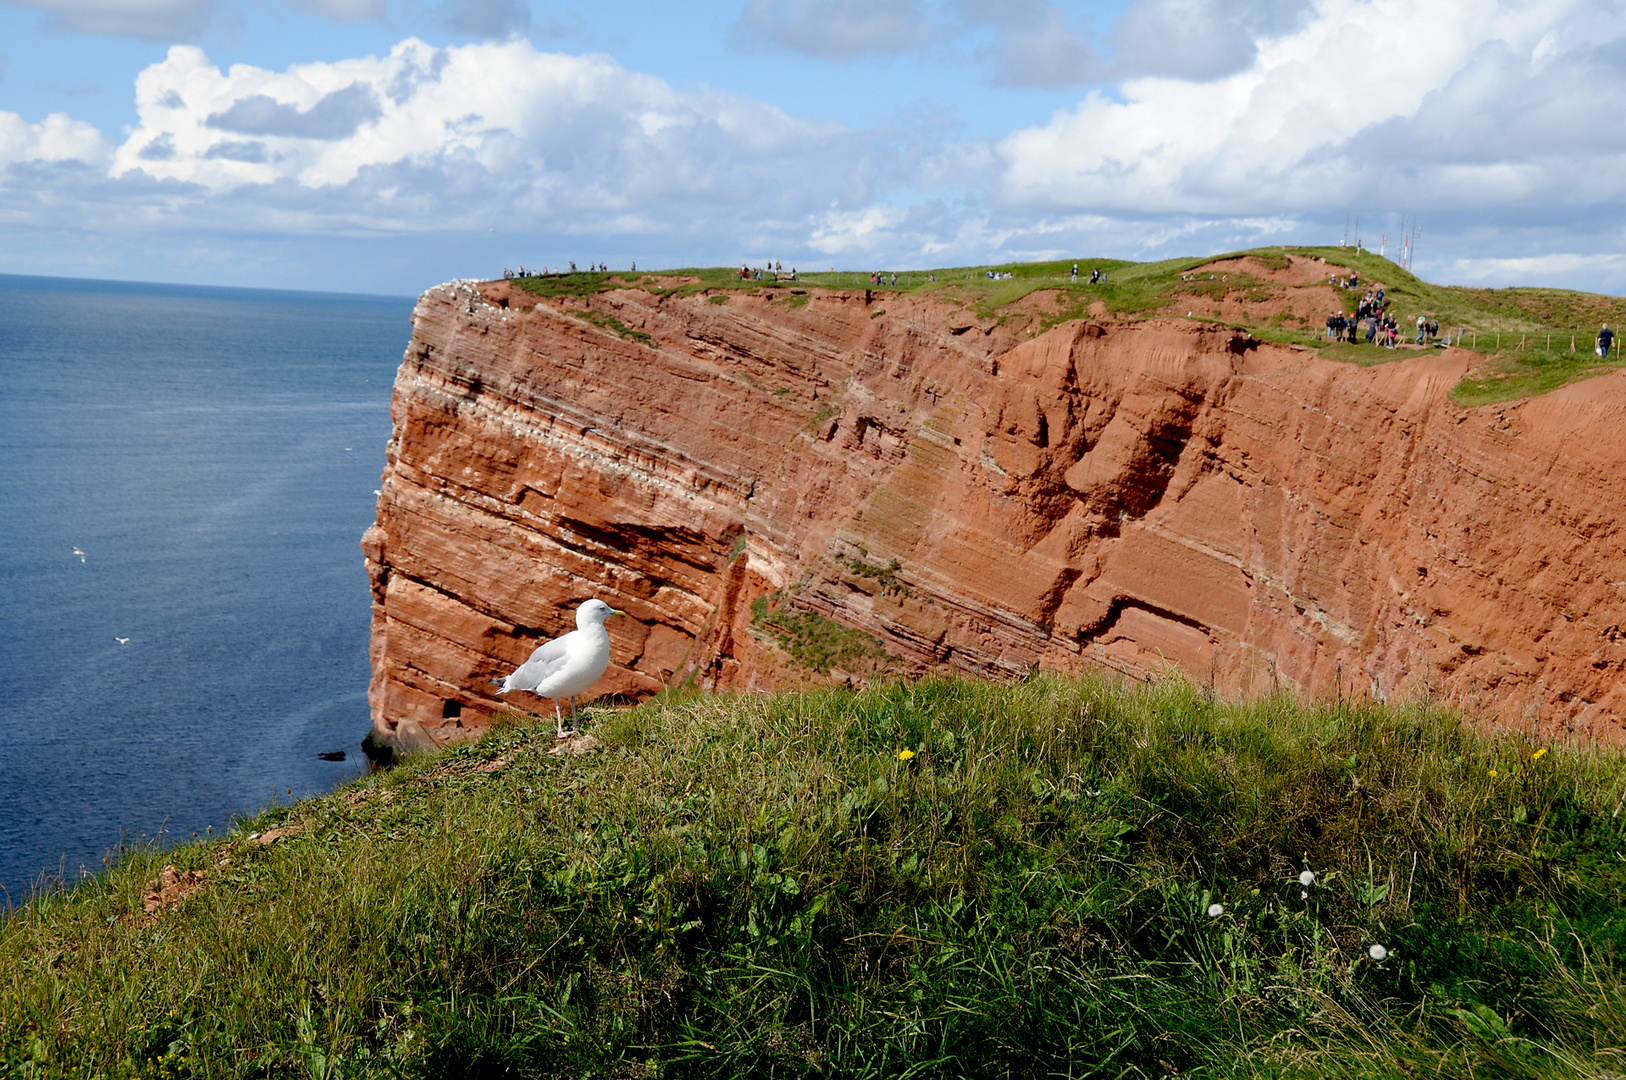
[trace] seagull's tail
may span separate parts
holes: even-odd
[[[512,676],[506,676],[502,677],[492,677],[491,682],[501,687],[496,693],[507,693],[512,689],[508,684],[509,680]]]

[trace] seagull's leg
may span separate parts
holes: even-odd
[[[570,730],[573,735],[578,731],[577,716],[577,705],[576,698],[573,694],[571,698],[572,712],[572,717]]]
[[[560,699],[555,698],[556,720],[556,738],[564,738],[565,734],[563,727]]]

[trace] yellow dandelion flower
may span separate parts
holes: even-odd
[[[899,760],[906,761],[915,756],[914,751],[907,749],[899,751]]]
[[[1495,778],[1499,775],[1497,770],[1491,769],[1488,774],[1490,778]]]
[[[1532,755],[1531,760],[1533,761],[1538,760],[1547,753],[1547,748],[1541,748]]]

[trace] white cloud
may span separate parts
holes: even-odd
[[[1561,80],[1537,75],[1534,48],[1580,4],[1554,3],[1506,7],[1484,0],[1324,0],[1317,15],[1289,35],[1257,41],[1257,56],[1246,69],[1208,84],[1161,78],[1132,79],[1121,86],[1121,101],[1096,92],[1041,126],[1015,132],[998,144],[1006,165],[1002,195],[1011,204],[1059,208],[1228,215],[1359,206],[1364,201],[1394,199],[1415,209],[1425,197],[1443,208],[1527,198],[1557,182],[1588,184],[1535,148],[1555,138],[1565,153],[1588,156],[1619,138],[1588,117],[1612,117],[1619,104],[1585,106],[1566,81],[1588,87],[1595,101],[1610,101],[1603,89],[1621,87],[1620,74],[1572,57],[1586,69]],[[1619,191],[1610,178],[1595,187]],[[1530,124],[1509,125],[1514,117],[1529,117]]]
[[[1621,279],[1626,277],[1626,256],[1615,253],[1585,253],[1566,252],[1527,257],[1503,258],[1463,258],[1451,260],[1444,265],[1452,281],[1465,284],[1497,284],[1508,282]]]
[[[846,61],[867,54],[936,53],[940,62],[980,64],[995,87],[1055,90],[1154,75],[1203,82],[1244,69],[1256,58],[1259,40],[1284,36],[1301,26],[1317,0],[1134,0],[1102,37],[1084,5],[1045,0],[909,0],[899,3],[876,3],[871,0],[748,0],[733,30],[736,43],[745,47],[768,45],[820,59]]]
[[[870,207],[857,211],[832,211],[818,216],[813,224],[809,245],[815,250],[825,254],[855,254],[869,252],[881,247],[894,250],[897,246],[896,227],[904,222],[904,214],[897,208],[883,205]]]
[[[137,123],[114,150],[90,126],[58,114],[35,123],[0,112],[0,223],[206,237],[352,237],[363,243],[498,244],[531,260],[539,249],[585,260],[624,251],[644,265],[665,254],[682,264],[764,256],[903,267],[1104,254],[1144,257],[1338,239],[1346,211],[1363,212],[1370,240],[1402,209],[1423,217],[1422,271],[1470,280],[1626,288],[1626,85],[1626,15],[1583,0],[1308,0],[1248,0],[1224,9],[1207,0],[1139,0],[1104,40],[1118,52],[1095,55],[1091,26],[1075,19],[1052,26],[1053,70],[1025,84],[1070,79],[1068,64],[1163,70],[1088,93],[1043,123],[998,138],[958,142],[940,116],[905,112],[865,130],[803,120],[744,95],[683,90],[603,56],[544,53],[520,38],[440,49],[410,38],[384,54],[271,70],[242,64],[223,71],[199,48],[178,45],[136,79]],[[870,9],[957,14],[998,71],[998,48],[1062,15],[1052,0],[940,0],[937,7]],[[1171,29],[1163,55],[1136,57],[1130,16],[1212,30],[1219,59],[1203,58]],[[497,32],[511,0],[441,0],[445,4],[486,2]],[[902,40],[883,27],[862,40],[871,49]],[[776,19],[826,8],[762,7]]]
[[[1110,39],[1116,53],[1109,73],[1116,78],[1160,76],[1198,81],[1206,81],[1244,70],[1256,60],[1260,41],[1283,37],[1301,28],[1312,11],[1312,0],[1135,0],[1111,31]]]
[[[380,21],[385,17],[387,7],[386,0],[291,0],[294,8],[319,17],[339,22],[357,22]]]
[[[381,107],[378,95],[368,86],[359,81],[325,94],[314,104],[303,110],[294,105],[277,101],[263,94],[255,94],[238,99],[224,112],[211,115],[205,121],[207,126],[225,131],[254,136],[285,136],[297,139],[331,141],[351,136],[361,125],[380,119]]]
[[[489,39],[506,37],[524,33],[532,28],[532,13],[529,5],[523,0],[444,0],[435,11],[443,25],[452,30]]]
[[[724,218],[726,233],[782,236],[787,222],[803,222],[814,207],[863,201],[898,171],[887,137],[796,119],[754,100],[715,92],[681,93],[659,78],[628,71],[607,57],[541,53],[523,39],[438,49],[410,38],[384,56],[292,66],[282,73],[240,64],[223,72],[197,47],[177,46],[136,80],[139,124],[115,153],[111,174],[189,186],[202,202],[228,194],[284,224],[300,219],[383,231],[454,227],[497,218],[570,231],[682,233]]]
[[[845,61],[868,54],[937,54],[939,62],[980,64],[994,86],[1028,89],[1057,90],[1131,77],[1162,76],[1204,81],[1245,68],[1256,56],[1258,39],[1284,36],[1302,22],[1316,0],[1134,0],[1103,39],[1099,41],[1090,12],[1053,0],[904,0],[898,3],[877,3],[872,0],[748,0],[732,31],[736,44],[746,48],[767,45],[819,59]]]
[[[992,82],[1000,86],[1047,89],[1062,89],[1101,80],[1105,66],[1087,31],[1074,26],[1060,6],[1052,0],[955,0],[955,12],[971,29],[990,28],[994,39],[977,53],[991,69]]]
[[[216,11],[216,0],[0,0],[9,6],[35,10],[48,14],[47,24],[53,28],[86,34],[132,37],[145,40],[166,42],[195,39],[203,33]]]
[[[219,0],[0,0],[0,5],[39,11],[47,16],[46,24],[52,29],[84,34],[127,37],[165,43],[198,40],[224,6]],[[525,32],[532,24],[530,7],[526,0],[443,0],[428,11],[440,24],[455,31],[493,37]],[[290,9],[340,23],[383,22],[389,13],[389,0],[283,0]],[[412,14],[416,9],[408,4],[404,13]]]
[[[52,113],[39,123],[28,124],[16,113],[0,111],[0,169],[20,162],[80,162],[94,164],[105,160],[109,154],[107,144],[96,127],[59,113]]]
[[[845,61],[870,53],[901,53],[921,47],[929,39],[931,20],[919,0],[748,0],[732,31],[737,48],[749,49],[766,45],[822,59]]]

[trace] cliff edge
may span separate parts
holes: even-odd
[[[420,297],[392,405],[393,430],[375,524],[362,540],[373,591],[371,710],[377,737],[411,750],[475,735],[505,706],[489,682],[571,624],[573,605],[594,594],[633,616],[611,622],[612,661],[601,692],[638,697],[687,680],[708,688],[761,688],[950,670],[995,676],[1102,666],[1142,677],[1172,666],[1225,692],[1381,697],[1427,691],[1490,721],[1619,742],[1623,720],[1626,476],[1626,370],[1533,398],[1464,410],[1446,395],[1483,357],[1460,349],[1419,350],[1375,367],[1341,363],[1221,325],[1176,317],[1048,320],[1042,293],[997,318],[934,294],[778,286],[717,292],[647,279],[629,288],[539,297],[506,282],[443,284]]]

